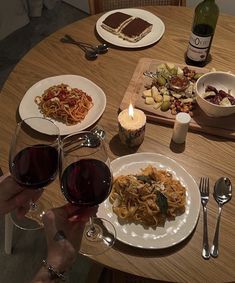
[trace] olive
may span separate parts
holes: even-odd
[[[200,78],[203,74],[201,73],[196,73],[193,78],[196,80]]]
[[[160,76],[162,75],[158,76],[157,81],[159,85],[164,86],[166,83],[166,79],[162,76]]]
[[[161,105],[161,111],[165,111],[164,112],[169,110],[170,108],[170,101],[164,101]]]
[[[177,75],[177,68],[174,68],[170,70],[171,75]]]

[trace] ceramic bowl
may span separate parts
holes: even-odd
[[[195,87],[196,96],[196,100],[200,108],[205,112],[207,116],[214,117],[220,117],[227,116],[231,115],[235,113],[235,105],[227,106],[225,106],[214,104],[208,101],[202,97],[205,92],[206,87],[209,85],[215,87],[218,91],[221,90],[225,91],[227,94],[229,90],[231,95],[235,97],[235,75],[231,74],[232,73],[222,72],[217,71],[215,72],[210,72],[203,75],[197,80]]]

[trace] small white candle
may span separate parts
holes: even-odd
[[[173,134],[172,138],[175,143],[184,143],[185,141],[188,130],[189,124],[191,120],[191,118],[189,114],[187,113],[181,112],[176,115],[176,117],[175,122],[173,130]]]
[[[140,145],[143,141],[144,139],[146,120],[146,116],[143,111],[136,109],[135,110],[131,104],[130,103],[129,109],[126,109],[121,112],[118,116],[119,132],[119,136],[122,143],[127,145],[130,147],[136,146]]]

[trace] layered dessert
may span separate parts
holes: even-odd
[[[114,34],[118,34],[123,27],[125,25],[134,18],[130,15],[120,12],[116,12],[112,14],[111,14],[105,18],[101,25],[104,29]]]
[[[124,39],[131,42],[136,42],[140,40],[149,33],[151,32],[152,28],[153,25],[146,21],[140,18],[136,17],[126,24],[123,27],[120,31],[119,36]]]

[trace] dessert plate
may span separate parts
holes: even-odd
[[[145,10],[140,9],[136,9],[128,8],[127,9],[123,9],[113,10],[106,13],[101,16],[98,20],[96,24],[96,29],[101,38],[110,43],[117,46],[127,48],[136,48],[145,47],[154,43],[160,40],[163,35],[165,31],[165,26],[163,22],[160,18],[149,12]],[[153,25],[151,32],[149,33],[144,37],[140,40],[136,42],[130,42],[121,38],[102,28],[101,25],[105,18],[111,14],[116,12],[120,12],[128,14],[132,16],[141,18],[142,19],[147,21]]]

